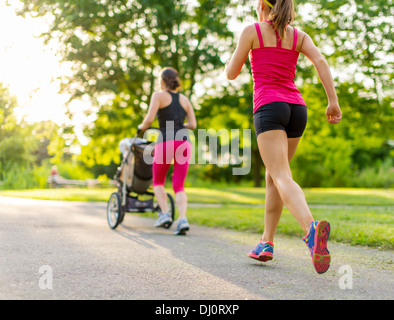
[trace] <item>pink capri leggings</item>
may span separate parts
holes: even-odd
[[[174,165],[172,182],[174,193],[184,191],[184,183],[187,175],[191,154],[192,147],[190,141],[180,141],[173,140],[167,141],[155,145],[153,163],[153,186],[164,185],[169,167],[174,159]]]

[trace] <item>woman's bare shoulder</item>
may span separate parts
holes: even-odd
[[[187,98],[184,94],[180,93],[179,96],[179,101],[182,106],[186,109],[188,109],[191,105],[191,103],[188,97]]]

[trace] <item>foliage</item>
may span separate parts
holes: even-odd
[[[316,0],[312,1],[298,0],[298,10],[302,16],[302,28],[315,39],[321,48],[325,48],[325,52],[336,69],[352,70],[351,74],[347,71],[346,78],[364,84],[363,93],[379,101],[387,94],[393,93],[392,79],[393,75],[392,71],[394,62],[393,45],[393,18],[394,10],[392,0],[362,1],[363,2],[353,0],[345,2],[325,0]]]
[[[195,165],[191,170],[195,179],[231,181],[253,180],[256,186],[260,185],[263,177],[261,161],[253,134],[252,111],[252,85],[248,61],[238,80],[231,83],[219,80],[225,61],[236,45],[236,36],[228,28],[238,20],[248,24],[254,14],[255,0],[236,1],[214,0],[133,0],[22,0],[24,7],[20,14],[46,17],[50,20],[49,30],[44,36],[47,42],[55,38],[64,43],[59,52],[64,61],[72,62],[74,74],[62,78],[62,90],[71,94],[73,99],[90,99],[94,107],[91,111],[97,118],[84,129],[91,142],[83,148],[79,159],[96,177],[104,173],[112,177],[120,158],[118,144],[122,138],[133,136],[148,106],[151,95],[157,88],[156,78],[161,67],[170,66],[177,68],[183,81],[183,92],[193,100],[200,128],[252,129],[252,170],[248,176],[232,176],[231,166]],[[303,186],[362,186],[393,187],[394,127],[392,125],[394,116],[393,87],[393,0],[364,1],[296,0],[298,16],[294,25],[309,34],[325,55],[332,69],[343,114],[343,121],[338,125],[329,125],[325,120],[326,97],[312,64],[304,57],[300,58],[296,81],[308,106],[308,123],[306,131],[292,164],[294,177]],[[72,127],[57,128],[57,132],[38,141],[25,141],[28,130],[25,124],[17,125],[12,115],[12,107],[4,105],[0,114],[0,138],[6,131],[13,134],[0,141],[0,148],[19,148],[10,153],[0,155],[0,166],[17,161],[24,165],[50,157],[52,163],[60,164],[66,159],[72,160],[71,148],[75,141],[75,133]],[[3,128],[7,117],[7,131]],[[17,153],[18,159],[11,158]]]
[[[10,189],[43,188],[47,186],[47,179],[49,175],[52,164],[58,164],[65,176],[76,177],[93,177],[92,173],[87,173],[83,166],[78,166],[75,162],[70,165],[70,161],[71,155],[69,148],[72,142],[68,141],[66,134],[67,127],[61,128],[51,121],[47,121],[30,124],[23,119],[18,120],[14,112],[17,102],[15,97],[10,96],[9,91],[0,84],[0,174],[1,188],[6,189]]]
[[[382,162],[389,161],[392,148],[388,143],[393,135],[392,124],[392,111],[386,102],[379,107],[377,100],[352,94],[363,88],[357,83],[350,84],[342,83],[338,89],[343,115],[343,121],[335,127],[325,122],[325,109],[320,102],[325,100],[324,91],[321,85],[307,84],[303,85],[303,93],[306,98],[308,106],[308,122],[306,130],[292,164],[294,177],[302,186],[319,186],[323,187],[336,186],[341,187],[362,186],[354,182],[360,172],[370,167],[379,168]],[[386,182],[380,186],[389,186],[393,184],[392,175],[388,174],[391,170],[387,168]],[[381,113],[376,112],[377,107],[381,109]]]
[[[93,174],[89,171],[82,165],[79,163],[75,161],[65,161],[57,165],[57,168],[60,176],[66,179],[77,180],[82,180],[91,179],[95,178]]]
[[[357,172],[357,175],[353,179],[351,184],[355,187],[380,188],[380,187],[387,188],[394,188],[394,167],[393,158],[388,158],[383,161],[377,164],[376,167],[367,167]]]
[[[7,171],[26,168],[30,168],[33,158],[32,151],[36,145],[36,142],[29,132],[30,128],[23,121],[18,121],[14,113],[14,109],[17,105],[16,99],[9,94],[8,90],[0,83],[0,181],[4,179]]]
[[[37,182],[33,177],[31,169],[20,169],[18,166],[8,167],[7,171],[3,171],[2,176],[3,181],[1,187],[3,189],[29,189],[38,187]]]
[[[219,53],[226,49],[226,41],[231,40],[232,34],[226,28],[229,17],[225,14],[229,1],[209,0],[199,0],[194,3],[184,0],[161,1],[157,0],[130,1],[120,0],[107,0],[103,1],[89,0],[57,0],[25,1],[24,14],[43,15],[49,14],[54,17],[49,31],[45,36],[48,42],[55,35],[64,45],[61,54],[65,61],[72,61],[74,66],[74,75],[63,79],[63,87],[75,99],[87,94],[97,106],[101,97],[107,96],[107,103],[98,106],[97,118],[93,126],[86,129],[86,133],[91,139],[91,143],[83,148],[81,159],[90,166],[97,164],[109,165],[113,161],[119,161],[117,146],[119,141],[135,132],[137,124],[141,121],[155,87],[155,78],[159,69],[166,66],[171,66],[177,69],[182,76],[184,93],[189,96],[193,95],[198,78],[204,77],[221,64]]]

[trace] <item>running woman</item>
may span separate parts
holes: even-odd
[[[173,222],[169,213],[167,203],[167,195],[164,186],[167,173],[173,160],[174,164],[172,183],[176,202],[179,212],[179,218],[176,230],[173,234],[180,235],[185,235],[190,228],[186,217],[187,203],[187,198],[184,188],[184,183],[187,175],[191,154],[191,145],[187,129],[195,130],[197,124],[193,108],[188,98],[178,92],[180,85],[180,81],[177,70],[170,68],[164,68],[161,72],[161,87],[162,91],[153,93],[147,115],[144,120],[138,127],[143,132],[148,129],[157,115],[159,121],[160,133],[158,142],[155,146],[153,162],[153,183],[154,193],[157,199],[161,212],[159,212],[159,218],[155,223],[155,227],[166,227]],[[188,123],[184,123],[186,117]]]
[[[304,241],[310,250],[314,267],[319,274],[328,271],[331,258],[326,244],[330,233],[330,224],[326,221],[315,221],[309,209],[303,192],[299,185],[293,180],[289,164],[296,151],[299,142],[306,126],[307,118],[307,108],[302,96],[294,83],[296,66],[300,52],[306,56],[314,65],[324,86],[328,101],[326,116],[328,123],[336,124],[341,121],[342,116],[333,80],[326,60],[307,34],[290,26],[295,16],[293,0],[258,0],[257,10],[258,22],[246,27],[241,34],[237,47],[225,69],[227,79],[232,80],[238,76],[249,54],[254,84],[254,101],[253,118],[259,151],[266,168],[266,189],[264,226],[264,232],[257,246],[248,253],[249,257],[262,261],[267,261],[273,259],[274,237],[284,204],[293,215],[305,233]]]

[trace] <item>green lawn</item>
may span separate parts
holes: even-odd
[[[330,239],[343,243],[348,243],[354,245],[362,245],[394,250],[394,190],[380,189],[304,189],[305,195],[316,220],[326,219],[331,222],[332,228]],[[188,188],[187,191],[189,203],[214,204],[220,204],[219,207],[204,206],[206,207],[189,206],[188,217],[191,223],[260,233],[264,230],[263,207],[265,190],[252,188],[212,188]],[[107,201],[110,195],[115,189],[49,189],[41,190],[0,191],[0,195],[9,196],[56,200],[89,201]],[[303,237],[301,229],[290,213],[285,208],[278,229],[278,233],[292,236]]]
[[[357,189],[335,188],[320,189],[319,188],[304,189],[306,198],[309,204],[346,205],[381,206],[394,206],[394,189]],[[242,188],[244,187],[218,188],[213,187],[211,188],[186,188],[189,203],[200,203],[241,204],[264,204],[265,188]],[[117,189],[63,188],[65,189],[42,189],[20,190],[0,190],[0,195],[8,196],[54,200],[87,201],[108,201],[110,194]],[[167,190],[172,193],[170,189]]]
[[[388,249],[394,249],[394,215],[391,208],[377,207],[371,207],[313,208],[312,206],[311,210],[316,220],[328,220],[331,225],[331,232],[330,239],[338,242],[359,245],[383,248]],[[238,205],[224,205],[223,207],[216,208],[203,208],[189,207],[188,212],[189,222],[199,224],[210,226],[217,226],[242,231],[246,231],[262,233],[264,229],[264,212],[262,208],[240,206]],[[288,210],[284,209],[277,231],[281,234],[300,237],[300,239],[304,236],[300,227]]]
[[[307,188],[303,190],[308,203],[313,204],[344,205],[361,205],[384,206],[394,206],[394,189],[368,189],[322,188]],[[189,202],[204,203],[239,204],[264,204],[265,188],[188,188],[187,191]]]
[[[59,189],[40,189],[18,190],[0,190],[0,196],[5,196],[27,198],[37,199],[52,200],[82,201],[108,201],[109,198],[112,192],[117,191],[114,189],[98,189],[76,188],[61,188]]]

